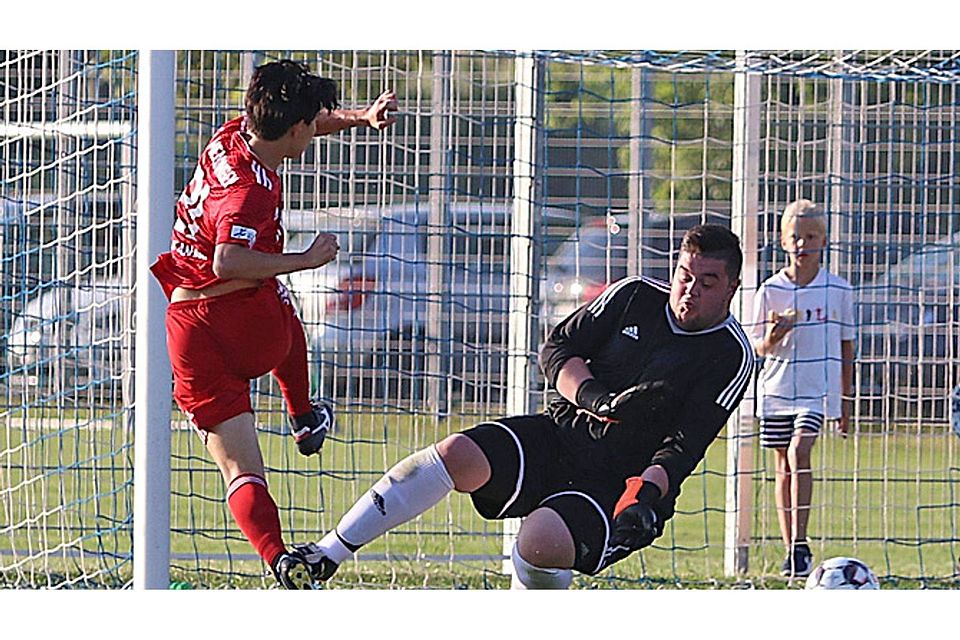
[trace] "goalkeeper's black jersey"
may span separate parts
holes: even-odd
[[[561,368],[570,357],[584,358],[597,380],[615,392],[640,382],[663,380],[674,391],[665,411],[612,425],[600,441],[589,438],[585,416],[577,414],[577,407],[557,394],[547,410],[557,423],[572,456],[609,466],[613,473],[638,474],[651,464],[663,465],[670,478],[671,493],[675,493],[683,479],[691,473],[742,398],[752,376],[754,357],[750,342],[738,322],[731,316],[718,325],[699,332],[686,332],[677,325],[669,306],[669,283],[634,276],[616,282],[602,294],[557,325],[540,351],[541,368],[552,387]]]

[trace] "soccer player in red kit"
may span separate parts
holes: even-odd
[[[178,201],[170,251],[161,255],[151,269],[170,301],[166,317],[167,344],[173,370],[175,400],[197,430],[224,477],[228,504],[237,524],[285,589],[310,588],[311,580],[302,557],[284,545],[277,508],[269,492],[250,399],[249,380],[270,372],[276,379],[287,406],[292,432],[302,455],[318,453],[334,418],[330,406],[310,401],[305,332],[277,275],[323,266],[336,258],[339,248],[335,235],[320,232],[306,251],[283,253],[281,177],[276,172],[285,158],[299,158],[315,137],[358,125],[381,130],[395,122],[396,98],[392,91],[383,92],[367,109],[340,110],[335,81],[311,74],[305,65],[286,59],[257,67],[245,95],[246,115],[235,118],[216,131],[199,158],[195,174]]]

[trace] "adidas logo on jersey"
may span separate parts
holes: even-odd
[[[624,335],[634,340],[639,340],[639,336],[638,327],[635,325],[625,327],[621,332],[623,336]]]

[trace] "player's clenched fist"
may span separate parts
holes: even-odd
[[[335,235],[328,233],[319,233],[308,249],[303,252],[309,266],[306,268],[314,268],[322,266],[330,262],[336,257],[339,250],[339,245]]]

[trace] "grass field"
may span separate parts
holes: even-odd
[[[0,432],[0,563],[3,586],[122,586],[131,580],[132,434],[122,427],[120,415],[93,420],[60,416],[8,422]],[[953,436],[941,431],[933,433],[876,433],[843,439],[826,433],[815,448],[815,492],[810,534],[816,559],[850,554],[867,561],[887,587],[957,587],[960,551],[958,491],[960,447]],[[656,544],[596,577],[577,577],[578,588],[797,588],[776,575],[783,555],[773,505],[771,460],[756,446],[750,570],[738,580],[724,577],[725,440],[721,437],[710,449],[705,460],[684,485],[677,514]],[[283,432],[279,414],[266,413],[262,442],[271,490],[279,506],[288,542],[315,540],[395,461],[450,432],[470,426],[477,417],[436,418],[386,413],[346,414],[320,458],[302,459]],[[330,586],[336,588],[503,588],[510,582],[501,569],[501,524],[480,519],[464,496],[454,495],[421,517],[364,548],[358,561],[346,562]],[[272,578],[263,578],[264,568],[233,523],[225,506],[221,478],[192,430],[182,429],[172,432],[172,579],[211,589],[272,587]]]

